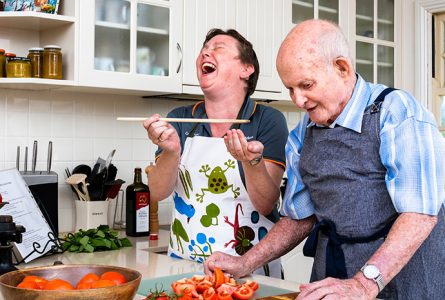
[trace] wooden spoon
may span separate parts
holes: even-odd
[[[87,176],[86,174],[72,174],[71,176],[66,179],[66,182],[74,187],[80,198],[85,201],[90,201],[90,197],[89,194],[85,180]],[[78,184],[81,184],[81,189],[82,187],[83,192],[78,189]]]

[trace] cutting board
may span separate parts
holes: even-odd
[[[190,278],[195,275],[200,273],[186,273],[184,274],[180,274],[162,277],[147,279],[142,280],[137,291],[137,295],[146,296],[150,293],[150,290],[160,289],[164,289],[171,292],[171,283],[175,281],[179,280],[183,278]],[[263,298],[269,296],[287,294],[291,293],[292,291],[285,289],[275,287],[264,284],[260,284],[259,288],[256,292],[255,290],[254,299],[262,298],[267,299],[285,299],[287,298]],[[238,281],[243,282],[243,280],[241,279]]]

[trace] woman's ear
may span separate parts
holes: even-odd
[[[248,80],[251,74],[253,74],[255,70],[254,69],[253,65],[249,64],[244,64],[246,65],[242,65],[240,74],[240,78],[246,80]]]
[[[342,77],[348,77],[350,76],[350,72],[354,70],[353,69],[350,63],[346,58],[342,57],[338,57],[334,60],[333,64],[335,71]]]

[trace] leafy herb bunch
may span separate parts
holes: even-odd
[[[115,250],[124,247],[131,247],[132,245],[130,241],[126,238],[118,238],[118,232],[112,230],[106,225],[101,225],[94,229],[83,230],[81,229],[75,233],[71,233],[67,234],[63,240],[62,247],[62,251],[77,252],[89,252],[109,250]]]

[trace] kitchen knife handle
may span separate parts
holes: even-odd
[[[17,146],[17,150],[16,161],[16,169],[19,170],[20,160],[20,146]]]
[[[27,172],[27,168],[28,154],[28,148],[26,145],[25,149],[24,164],[24,171]]]
[[[37,141],[34,141],[33,148],[32,166],[32,172],[34,173],[36,168],[37,152]]]
[[[52,141],[49,141],[48,147],[48,151],[47,166],[47,171],[49,174],[51,170],[52,156]]]

